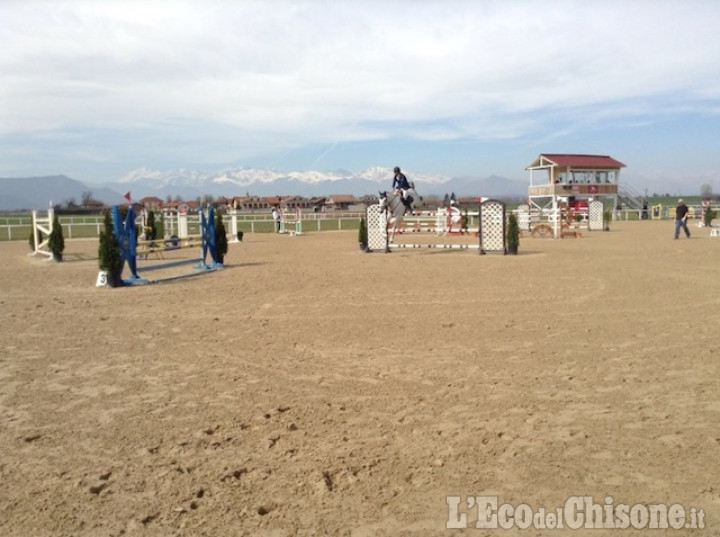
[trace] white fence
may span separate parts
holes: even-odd
[[[310,213],[302,212],[303,228],[304,232],[357,229],[359,219],[365,214],[356,212]],[[103,226],[103,216],[60,216],[65,239],[82,238],[97,238]],[[22,216],[0,217],[0,241],[15,240],[28,240],[31,233],[32,216]],[[245,233],[268,232],[272,231],[274,227],[274,222],[271,215],[267,213],[242,213],[237,215],[239,228]],[[223,221],[229,233],[231,219],[230,215],[223,215]],[[191,215],[190,226],[197,225],[197,217],[193,220]]]
[[[357,223],[364,213],[356,212],[302,212],[303,231],[307,232],[352,229],[357,229]],[[97,238],[102,228],[102,216],[61,216],[60,220],[65,238]],[[0,217],[0,241],[13,240],[29,240],[31,225],[31,215]],[[273,228],[273,221],[270,213],[241,213],[237,215],[239,227],[244,233],[270,232]],[[655,206],[650,205],[647,212],[648,219],[674,219],[675,206],[663,206],[653,215]],[[642,210],[623,208],[612,212],[614,220],[637,220],[643,217]],[[690,205],[690,217],[699,219],[702,209],[700,205]],[[476,216],[470,214],[468,224],[471,228],[477,226]],[[228,231],[230,230],[230,215],[224,215],[223,220]],[[720,213],[720,207],[712,206],[713,210]],[[328,221],[337,221],[336,226]]]

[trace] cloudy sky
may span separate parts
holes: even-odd
[[[429,173],[527,178],[524,168],[541,152],[609,154],[628,165],[623,174],[639,189],[707,182],[720,192],[720,4],[717,0],[502,0],[222,1],[0,0],[0,178],[60,174],[88,182],[112,181],[137,168],[215,170],[245,166],[288,171],[346,169],[357,171],[373,166],[399,166]]]

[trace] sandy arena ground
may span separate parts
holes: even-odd
[[[519,256],[481,256],[469,251],[404,250],[387,255],[360,253],[354,232],[313,233],[302,237],[247,234],[242,244],[231,244],[227,269],[211,275],[142,288],[96,289],[97,241],[67,241],[66,261],[60,264],[27,257],[27,242],[0,243],[0,536],[219,536],[654,535],[720,535],[720,321],[720,240],[693,226],[693,240],[672,240],[673,222],[615,223],[610,233],[586,233],[582,239],[522,239]],[[706,530],[476,530],[477,508],[468,508],[468,496],[498,496],[498,502],[556,511],[572,496],[591,495],[597,504],[673,504],[704,511]],[[460,496],[468,530],[448,530],[448,496]]]

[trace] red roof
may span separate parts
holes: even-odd
[[[138,201],[141,204],[160,204],[160,206],[163,202],[164,201],[160,198],[155,196],[147,196]]]
[[[354,195],[333,195],[328,198],[328,203],[331,204],[357,203],[357,200]]]
[[[626,166],[625,165],[609,156],[595,155],[569,154],[542,154],[528,167],[535,167],[539,166],[541,160],[549,161],[559,167],[564,167],[590,169],[618,169]]]

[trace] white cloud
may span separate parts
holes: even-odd
[[[13,1],[0,3],[0,77],[0,135],[7,140],[16,133],[70,129],[160,131],[179,123],[236,129],[234,143],[252,154],[305,143],[375,140],[405,134],[412,139],[506,139],[541,132],[548,113],[568,131],[580,116],[584,123],[636,116],[642,121],[682,104],[686,111],[705,113],[710,100],[715,110],[720,93],[720,42],[715,35],[720,24],[720,4],[712,0],[604,2],[536,1],[282,1],[71,1]],[[195,132],[197,152],[218,140],[210,132]]]

